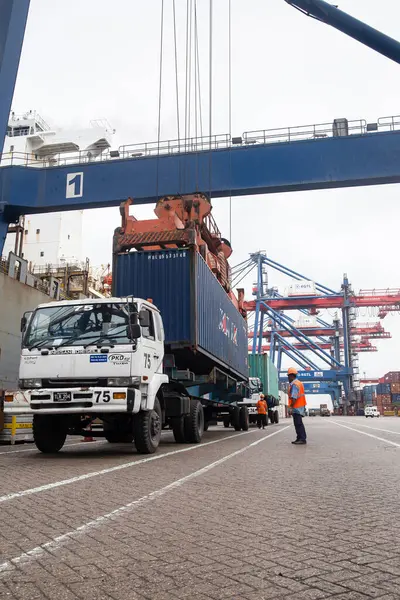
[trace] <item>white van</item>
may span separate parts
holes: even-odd
[[[379,419],[380,413],[377,408],[377,406],[367,406],[364,411],[365,417],[372,417],[370,418],[378,417]]]

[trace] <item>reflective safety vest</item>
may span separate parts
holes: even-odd
[[[265,400],[261,400],[261,398],[257,403],[257,410],[258,414],[261,414],[266,415],[267,413],[267,404]]]
[[[306,406],[306,399],[305,395],[304,386],[302,382],[297,379],[296,379],[290,384],[289,388],[289,392],[290,408],[301,408]],[[293,399],[292,396],[292,387],[294,384],[298,387],[299,391],[299,396],[297,399]]]

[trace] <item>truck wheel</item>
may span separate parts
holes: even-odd
[[[162,427],[162,416],[160,404],[158,399],[156,397],[153,410],[147,411],[141,411],[136,415],[134,417],[134,439],[137,452],[143,454],[151,454],[155,452],[160,443]]]
[[[230,416],[228,415],[224,417],[223,422],[225,428],[229,428],[230,426]]]
[[[278,411],[275,411],[274,416],[274,423],[277,424],[279,423],[279,415]]]
[[[171,424],[172,429],[174,437],[176,443],[183,443],[187,440],[185,438],[184,417],[180,417],[179,419],[174,419],[174,420]]]
[[[33,436],[36,447],[43,453],[56,453],[62,448],[65,442],[67,434],[67,429],[61,417],[57,415],[33,415]]]
[[[240,408],[239,415],[239,419],[242,431],[248,431],[249,429],[249,414],[247,406],[243,406]]]
[[[203,407],[200,401],[196,400],[191,400],[190,407],[190,414],[184,418],[185,441],[189,443],[200,443],[204,430],[204,414]]]
[[[236,406],[232,408],[231,418],[232,424],[236,432],[241,430],[240,413],[240,408]]]
[[[209,428],[209,421],[206,421],[205,419],[204,424],[204,431],[207,431]]]

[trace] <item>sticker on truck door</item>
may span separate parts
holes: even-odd
[[[95,355],[90,355],[90,362],[93,363],[106,363],[108,359],[107,354],[93,354]]]

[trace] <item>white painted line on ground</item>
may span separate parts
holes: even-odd
[[[394,446],[400,448],[400,444],[374,435],[342,424],[335,421],[331,421],[336,425],[358,433],[375,439],[386,443]]]
[[[33,452],[37,451],[38,452],[36,447],[32,442],[32,444],[31,448],[21,449],[17,450],[5,451],[0,452],[0,455],[5,455],[18,453],[29,452]],[[67,447],[73,447],[82,445],[86,445],[93,443],[105,443],[104,440],[96,440],[93,442],[76,442],[68,443],[64,444],[64,448]]]
[[[400,435],[400,431],[394,431],[392,430],[375,427],[364,425],[357,423],[350,422],[351,425],[356,426],[362,427],[370,429],[374,431],[378,431],[387,432],[391,434],[398,435]]]
[[[180,487],[191,480],[197,478],[218,466],[256,446],[266,440],[286,430],[290,426],[286,426],[268,435],[264,436],[256,441],[209,464],[202,468],[142,497],[116,509],[110,512],[100,516],[76,528],[26,552],[14,558],[0,564],[0,573],[6,571],[11,570],[22,561],[25,564],[30,560],[43,556],[48,550],[52,551],[60,547],[64,543],[81,535],[93,528],[99,526],[108,521],[131,509],[150,501],[157,499],[172,490]],[[253,432],[246,432],[237,436],[231,436],[223,439],[228,439]],[[192,448],[191,448],[170,453],[168,454],[175,454]],[[207,444],[216,443],[223,440],[216,440]],[[197,449],[202,446],[196,446]]]
[[[0,451],[0,455],[5,455],[19,453],[28,452],[32,452],[37,451],[38,453],[36,446],[32,443],[32,448],[14,450],[8,451]],[[66,443],[62,448],[84,445],[86,446],[91,443],[100,443],[104,444],[107,443],[106,440],[100,439],[102,440],[95,440],[91,442],[76,442]],[[166,430],[162,431],[162,435],[171,434],[172,431]],[[125,444],[123,445],[127,446],[130,444]],[[117,445],[116,443],[112,446]]]
[[[208,446],[245,435],[253,433],[258,430],[252,430],[227,436],[219,439],[204,443],[190,446],[161,454],[153,455],[149,457],[125,463],[111,467],[77,476],[67,479],[20,491],[0,496],[0,503],[50,490],[59,487],[71,484],[117,471],[133,467],[183,453],[201,449]]]

